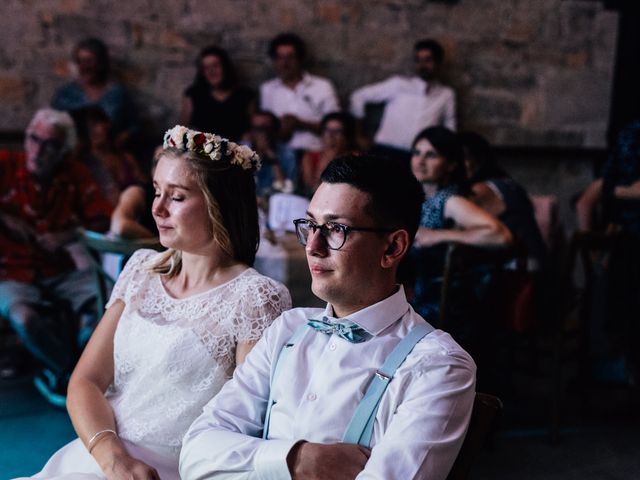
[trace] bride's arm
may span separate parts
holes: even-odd
[[[256,345],[257,341],[251,341],[249,342],[241,342],[237,344],[236,351],[236,367],[243,363],[246,357],[253,347]]]
[[[80,438],[87,447],[109,479],[128,478],[136,478],[149,479],[158,478],[155,470],[130,456],[117,435],[111,432],[117,431],[112,409],[104,394],[114,377],[113,345],[116,328],[125,306],[124,302],[117,300],[105,313],[85,349],[70,379],[67,398],[67,407],[75,429]]]

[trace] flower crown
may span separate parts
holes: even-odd
[[[234,165],[237,165],[246,170],[256,171],[260,169],[261,164],[259,155],[250,148],[246,146],[237,144],[215,134],[199,132],[180,125],[176,125],[165,133],[164,137],[163,148],[173,147],[185,151],[192,151],[198,154],[209,158],[214,161],[224,160]]]

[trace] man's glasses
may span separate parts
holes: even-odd
[[[53,138],[45,139],[40,137],[33,133],[29,133],[27,137],[29,141],[30,141],[38,145],[41,149],[52,152],[58,151],[62,149],[64,142],[58,138]]]
[[[364,227],[354,227],[335,222],[327,222],[323,224],[318,224],[310,219],[297,219],[293,221],[295,227],[297,236],[300,243],[304,246],[306,246],[311,231],[315,232],[319,230],[322,237],[325,241],[328,248],[334,250],[339,250],[345,243],[349,232],[356,231],[386,233],[395,231],[397,229]]]

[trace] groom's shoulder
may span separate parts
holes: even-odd
[[[310,307],[296,307],[283,312],[278,319],[274,322],[274,326],[278,325],[280,327],[286,327],[290,329],[294,329],[311,319],[316,317],[324,312],[324,308]]]

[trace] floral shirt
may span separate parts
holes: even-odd
[[[4,223],[1,217],[9,217],[24,222],[37,235],[63,232],[79,227],[101,230],[108,228],[112,207],[103,195],[86,167],[75,161],[64,162],[53,174],[48,188],[42,186],[33,175],[26,169],[24,153],[0,151],[0,280],[14,280],[24,282],[30,282],[39,277],[48,277],[61,274],[73,268],[73,262],[65,250],[50,252],[38,243],[35,238],[27,240],[16,237]]]
[[[432,229],[444,229],[452,227],[452,221],[445,218],[444,213],[446,203],[450,197],[458,194],[458,191],[456,187],[448,187],[441,189],[432,197],[426,199],[423,204],[422,207],[420,226]]]

